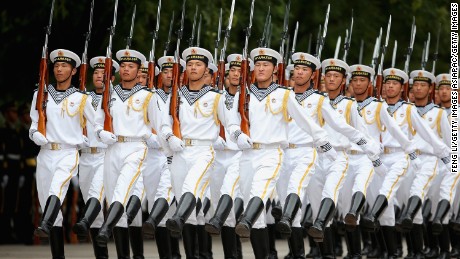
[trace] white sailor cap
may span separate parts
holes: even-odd
[[[78,55],[71,51],[63,49],[56,49],[50,53],[50,59],[52,63],[59,62],[65,62],[70,64],[74,67],[76,68],[80,66],[81,62],[80,57],[79,59]]]
[[[229,63],[226,63],[225,66],[225,74],[228,74],[230,68],[229,67]]]
[[[105,69],[105,61],[106,57],[104,56],[96,56],[98,57],[93,57],[90,61],[90,66],[94,69],[100,68]],[[115,72],[118,72],[119,70],[119,65],[116,61],[112,59],[112,67],[114,68]]]
[[[251,51],[250,54],[251,59],[256,63],[258,61],[267,61],[272,62],[275,66],[279,62],[281,62],[282,58],[280,54],[276,51],[272,49],[268,48],[256,48]]]
[[[436,80],[435,76],[431,73],[427,71],[421,70],[415,70],[410,73],[410,78],[412,78],[414,82],[417,81],[421,81],[426,82],[429,84],[436,81]]]
[[[243,58],[241,54],[232,54],[228,56],[227,57],[227,61],[228,63],[226,65],[228,64],[228,69],[229,69],[233,66],[241,67],[242,62]],[[254,70],[254,62],[249,58],[248,59],[250,72]]]
[[[443,85],[447,85],[447,86],[451,87],[451,75],[448,73],[442,73],[444,74],[439,74],[436,78],[436,84],[437,88],[438,88]]]
[[[294,64],[294,66],[297,65],[303,65],[312,68],[312,70],[316,70],[320,68],[321,64],[318,58],[314,57],[314,56],[307,53],[301,52],[297,52],[293,54],[291,58]]]
[[[160,68],[162,70],[166,68],[173,68],[173,66],[175,62],[174,56],[164,56],[160,58],[159,58],[157,62],[157,64]],[[181,69],[183,72],[184,68],[185,70],[186,64],[185,60],[181,59],[180,60]]]
[[[132,62],[136,63],[140,65],[144,63],[146,60],[145,56],[141,53],[135,50],[129,49],[122,49],[124,50],[119,50],[116,54],[116,56],[120,63],[127,62]]]
[[[383,71],[384,82],[386,82],[388,80],[394,80],[398,81],[402,84],[408,82],[409,78],[407,74],[403,71],[399,69],[395,68],[388,68]]]
[[[140,72],[145,73],[147,74],[148,72],[149,61],[146,61],[142,63],[140,67]],[[158,67],[156,65],[155,68],[155,76],[157,76],[158,75],[160,71]]]
[[[182,59],[183,59],[187,62],[191,60],[198,60],[202,61],[207,64],[213,62],[213,58],[211,53],[207,50],[203,48],[195,47],[189,47],[182,52]]]
[[[208,68],[210,69],[210,73],[216,73],[218,70],[217,66],[213,63],[209,62],[211,63],[208,63]]]
[[[374,69],[369,66],[360,64],[356,64],[351,66],[350,67],[351,78],[355,76],[361,76],[369,78],[371,80],[372,80],[375,74],[375,73]]]
[[[350,69],[347,63],[341,60],[330,58],[332,59],[327,59],[322,62],[321,64],[323,73],[325,74],[330,71],[334,71],[339,72],[345,75],[346,75],[349,73]]]
[[[289,75],[293,72],[294,68],[295,65],[293,64],[291,64],[287,66],[286,67],[285,71],[286,75]]]

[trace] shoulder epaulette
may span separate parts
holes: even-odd
[[[212,88],[208,91],[216,92],[214,93],[222,94],[222,92],[218,89]]]
[[[351,101],[355,101],[355,99],[347,96],[344,96],[344,99],[351,100]]]
[[[146,90],[146,91],[154,93],[155,91],[156,93],[156,89],[151,89],[147,87],[143,87],[142,90]]]
[[[316,94],[326,97],[328,96],[324,93],[319,91],[314,91],[314,94]]]
[[[82,90],[78,90],[76,91],[82,94],[89,95],[89,92],[87,92]]]
[[[278,85],[278,89],[279,88],[287,90],[293,90],[293,88],[286,87],[281,85]]]
[[[411,105],[416,105],[414,103],[403,101],[404,104]]]

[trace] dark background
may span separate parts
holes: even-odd
[[[450,2],[441,0],[434,1],[420,0],[390,0],[372,1],[364,0],[346,1],[292,0],[289,24],[289,34],[293,37],[296,20],[300,25],[296,51],[306,51],[310,35],[312,35],[312,54],[314,54],[317,33],[319,24],[323,24],[327,3],[332,4],[325,46],[322,53],[323,60],[333,56],[338,35],[342,35],[342,42],[350,22],[351,9],[354,8],[354,26],[350,52],[347,60],[350,65],[358,62],[360,43],[364,39],[364,52],[363,63],[370,65],[375,40],[382,26],[385,39],[388,16],[392,15],[392,25],[389,46],[385,59],[385,67],[390,67],[394,41],[398,40],[398,54],[396,67],[403,69],[410,35],[412,16],[416,18],[417,31],[410,69],[420,69],[423,42],[431,31],[430,59],[426,70],[431,71],[433,55],[435,49],[438,24],[442,25],[436,74],[448,72],[450,48]],[[1,1],[0,8],[1,29],[0,68],[0,84],[3,88],[0,104],[13,100],[19,104],[30,101],[38,79],[40,58],[45,37],[44,28],[48,24],[51,0]],[[49,39],[49,52],[57,48],[69,49],[81,56],[84,46],[84,34],[88,29],[90,0],[56,0],[51,35]],[[112,52],[115,53],[126,46],[126,38],[129,34],[133,5],[137,3],[137,9],[132,48],[141,51],[147,58],[152,42],[152,32],[155,25],[158,0],[119,0],[118,17]],[[186,21],[181,50],[185,49],[188,45],[196,4],[202,16],[201,46],[214,53],[214,42],[216,38],[219,12],[219,8],[223,7],[223,27],[227,26],[231,0],[187,0]],[[264,0],[256,0],[250,48],[258,47],[258,40],[262,34],[268,6],[271,6],[273,28],[270,46],[278,51],[286,1]],[[109,35],[107,29],[111,25],[113,17],[114,0],[95,0],[94,18],[91,39],[88,52],[89,59],[97,55],[105,55]],[[248,24],[251,0],[236,0],[234,19],[227,54],[242,52],[244,41],[244,29]],[[178,29],[182,0],[163,0],[159,36],[157,43],[156,57],[162,56],[173,9],[175,12],[174,31]],[[173,53],[176,38],[173,34],[169,55]],[[74,78],[74,85],[78,85],[78,73]],[[49,82],[53,82],[52,73]],[[339,57],[343,55],[342,50]]]

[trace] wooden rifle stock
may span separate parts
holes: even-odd
[[[255,83],[255,75],[254,71],[251,71],[249,72],[251,76],[250,79],[249,77],[250,81],[248,81],[248,85],[251,85]]]
[[[170,113],[172,117],[173,121],[173,134],[180,139],[182,139],[180,128],[179,113],[179,92],[178,94],[180,83],[181,85],[180,78],[179,63],[174,63],[173,68],[173,78],[174,78],[172,87],[171,92],[170,109]]]
[[[436,89],[436,84],[437,83],[433,82],[431,84],[432,93],[431,91],[431,99],[434,104],[436,104],[435,101],[436,91],[435,93]]]
[[[82,63],[80,66],[79,73],[79,90],[82,91],[86,91],[86,87],[87,69],[87,65],[86,63]],[[85,126],[83,129],[83,135],[87,136],[87,129]]]
[[[154,88],[155,76],[155,61],[154,63],[153,61],[148,63],[148,80],[147,85],[149,89],[153,89]]]
[[[110,113],[110,109],[109,104],[111,96],[110,95],[111,90],[110,87],[112,74],[111,76],[112,68],[112,59],[110,58],[106,58],[105,60],[104,83],[104,88],[102,104],[102,108],[104,112],[105,117],[104,122],[104,130],[108,131],[113,133],[113,130],[112,117]]]
[[[285,83],[285,64],[282,62],[278,64],[277,79],[278,77],[278,84],[282,86],[287,86],[283,83]]]
[[[381,100],[382,89],[383,83],[383,76],[381,75],[377,75],[375,82],[376,92],[376,98],[379,100]]]
[[[219,61],[218,68],[218,74],[219,81],[217,82],[217,86],[220,91],[222,91],[224,88],[225,76],[225,61]],[[220,129],[219,136],[225,140],[226,140],[225,134],[225,130],[222,124],[220,124]],[[214,73],[214,75],[215,77],[217,73]],[[215,82],[215,79],[212,81]]]
[[[36,101],[36,108],[38,112],[39,117],[38,120],[38,125],[37,130],[46,137],[46,108],[47,96],[47,92],[44,91],[47,86],[48,73],[47,60],[46,56],[41,58],[40,67],[39,83],[37,96]]]
[[[180,82],[180,80],[179,81],[180,84],[179,85],[179,86],[184,85],[188,85],[188,77],[186,71],[184,71],[183,79],[182,82]],[[181,79],[180,78],[180,73],[178,69],[179,76],[178,74],[179,79]]]
[[[403,84],[403,100],[406,101],[410,101],[408,100],[409,92],[409,82],[407,82]]]
[[[321,68],[320,68],[314,71],[315,78],[314,76],[314,83],[313,88],[317,90],[320,89],[321,77]]]
[[[241,122],[240,127],[243,133],[244,133],[249,136],[250,135],[249,130],[248,109],[248,102],[247,85],[248,66],[248,62],[247,60],[243,60],[241,66],[241,76],[242,78],[240,84],[240,92],[238,106],[238,110],[240,114],[241,118]]]
[[[374,85],[370,84],[370,86],[368,88],[368,96],[373,96],[374,92]]]

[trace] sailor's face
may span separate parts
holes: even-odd
[[[327,90],[331,91],[336,90],[343,84],[345,83],[345,77],[342,73],[335,71],[328,71],[325,75],[325,81]]]
[[[194,81],[195,81],[199,80],[204,77],[204,73],[205,73],[207,68],[206,64],[202,61],[196,60],[191,60],[187,62],[187,64],[186,68],[188,79]]]
[[[255,63],[254,74],[255,72],[255,77],[257,82],[265,82],[269,80],[271,80],[272,77],[274,72],[274,65],[272,62],[266,61],[258,61]]]
[[[414,95],[415,99],[422,99],[426,98],[431,91],[430,89],[430,85],[428,82],[422,81],[414,81],[413,87]]]
[[[172,83],[173,75],[172,71],[174,70],[171,68],[164,68],[161,73],[162,78],[162,82],[163,86],[170,87],[171,87]]]
[[[76,73],[76,69],[70,64],[66,62],[55,62],[53,68],[54,75],[57,82],[62,82],[67,80]]]
[[[395,80],[387,80],[384,84],[384,89],[387,96],[387,97],[391,98],[395,97],[401,93],[402,91],[402,85],[399,81]]]
[[[350,86],[355,95],[357,94],[359,95],[364,93],[365,91],[366,93],[370,82],[369,78],[362,76],[354,76],[351,81],[350,84]]]
[[[297,65],[294,67],[293,78],[293,79],[296,85],[303,85],[307,83],[311,79],[313,72],[313,71],[310,67],[302,65]]]
[[[450,86],[446,85],[441,85],[439,88],[439,95],[440,101],[444,103],[447,102],[451,101],[451,96],[452,88]]]
[[[135,79],[137,79],[138,74],[139,66],[137,63],[131,62],[122,62],[120,65],[120,69],[119,71],[120,77],[122,81],[131,81]]]
[[[138,83],[143,86],[147,86],[147,84],[148,74],[146,73],[140,72],[138,75]]]
[[[104,82],[104,69],[100,68],[93,70],[93,77],[92,75],[93,84],[96,89],[100,89],[103,88]]]
[[[230,84],[234,86],[239,85],[240,78],[241,72],[241,67],[236,66],[232,66],[229,71],[229,75],[228,76]]]

